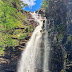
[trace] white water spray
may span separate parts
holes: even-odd
[[[49,46],[48,31],[47,31],[48,30],[48,24],[45,23],[45,36],[44,36],[44,46],[46,47],[44,48],[44,65],[43,65],[43,72],[51,72],[49,71],[49,54],[50,54],[50,45]],[[45,19],[46,20],[46,19]],[[47,21],[46,22],[47,22]]]
[[[47,42],[45,41],[45,43],[46,43],[45,45],[46,45],[45,47],[45,53],[44,53],[44,63],[43,64],[44,64],[43,67],[41,66],[42,65],[41,63],[42,63],[42,60],[41,59],[42,57],[41,57],[41,43],[42,43],[42,35],[43,33],[42,32],[43,32],[42,27],[43,27],[43,20],[42,20],[42,17],[37,15],[39,15],[34,12],[34,13],[31,13],[32,16],[35,19],[36,22],[38,22],[39,24],[34,31],[29,42],[27,43],[25,50],[22,52],[22,55],[19,64],[17,72],[48,72],[48,69],[47,68],[48,68],[48,59],[47,59],[48,57],[47,57],[48,55],[47,54],[49,53],[47,51],[48,51],[48,48],[46,49],[47,46],[48,46]],[[46,35],[46,38],[47,38],[47,35]],[[42,70],[42,68],[44,69]],[[46,44],[47,44],[47,45]],[[47,50],[47,51],[46,51]],[[46,55],[47,55],[47,56]],[[47,63],[46,63],[47,62]]]

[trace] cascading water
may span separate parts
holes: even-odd
[[[38,14],[34,13],[31,13],[36,22],[40,23],[39,24],[34,31],[29,42],[27,43],[26,48],[22,53],[21,59],[20,59],[18,67],[17,72],[49,72],[48,69],[48,58],[49,52],[48,54],[49,50],[48,52],[49,48],[49,44],[47,44],[48,42],[48,34],[46,30],[45,29],[46,33],[43,33],[43,31],[44,27],[42,26],[44,26],[43,21],[40,15],[39,17]]]
[[[44,63],[43,72],[50,72],[49,69],[49,60],[50,48],[48,37],[48,26],[46,18],[45,21],[46,19],[45,24],[45,31],[44,42],[45,40],[44,44],[45,48],[44,49]]]

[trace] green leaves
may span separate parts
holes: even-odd
[[[28,24],[25,20],[26,19],[26,15],[22,14],[25,12],[21,9],[22,7],[20,6],[24,4],[19,0],[0,0],[0,46],[1,48],[5,48],[6,46],[11,47],[9,46],[14,46],[19,45],[19,40],[24,39],[26,39],[24,38],[29,35],[27,34],[33,31],[33,30],[32,26]],[[25,30],[28,29],[28,31]],[[20,4],[21,3],[23,4]],[[16,29],[17,28],[19,29]]]
[[[4,41],[5,46],[13,46],[14,45],[13,41],[11,37],[7,37],[9,38],[6,38],[5,43]]]
[[[41,7],[45,9],[47,8],[49,4],[49,0],[43,0],[42,3]]]
[[[26,33],[25,34],[21,34],[18,38],[19,40],[24,39],[29,35]]]
[[[58,24],[60,25],[56,25],[56,30],[59,32],[63,32],[65,27],[66,26],[62,23]]]
[[[18,26],[19,22],[17,18],[16,19],[17,14],[17,10],[10,5],[11,4],[5,3],[0,0],[0,5],[1,3],[0,8],[0,35],[1,33],[0,38],[0,45],[1,47],[10,46],[14,46],[14,42],[10,35],[8,35],[13,33],[11,32],[13,32],[15,27],[19,26],[19,24]]]
[[[6,4],[3,4],[0,6],[1,8],[0,21],[1,19],[0,24],[3,24],[4,28],[8,30],[13,29],[17,26],[19,25],[17,25],[18,21],[15,16],[16,16],[16,9],[9,5],[10,4],[4,3]]]
[[[26,6],[28,6],[28,5],[23,3],[23,1],[19,0],[3,0],[4,3],[9,3],[10,5],[18,10],[20,10]]]

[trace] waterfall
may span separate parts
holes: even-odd
[[[18,67],[17,72],[48,72],[48,58],[49,52],[48,54],[49,50],[48,52],[49,48],[49,45],[47,44],[48,42],[48,36],[47,29],[46,31],[45,29],[46,33],[43,33],[44,26],[43,21],[41,15],[37,16],[39,15],[37,14],[34,12],[35,13],[31,13],[32,17],[36,20],[35,21],[39,23],[39,24],[34,31],[29,41],[26,46],[25,50],[22,52],[21,59],[20,59]],[[45,26],[46,28],[46,25]]]
[[[48,37],[48,26],[46,18],[45,21],[46,22],[45,25],[45,30],[44,43],[44,47],[45,45],[44,52],[44,63],[43,72],[50,72],[49,69],[49,59],[50,47]]]

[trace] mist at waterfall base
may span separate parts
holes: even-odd
[[[40,20],[42,19],[40,15],[40,17],[38,16],[34,13],[32,13],[32,15],[36,22],[40,23],[39,24],[34,31],[28,43],[27,44],[25,49],[22,53],[21,59],[19,61],[17,72],[49,72],[48,65],[48,61],[49,57],[48,59],[49,55],[49,47],[50,49],[48,41],[48,35],[46,29],[46,21],[45,23],[45,27],[43,27],[43,21]]]

